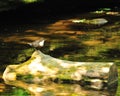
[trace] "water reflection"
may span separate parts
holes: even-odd
[[[90,90],[86,90],[79,85],[77,84],[57,84],[52,82],[46,83],[42,85],[38,84],[30,84],[19,81],[14,81],[16,82],[9,82],[10,85],[13,85],[24,89],[28,91],[31,95],[32,96],[114,96],[115,94],[116,93],[111,93],[107,91],[102,91],[104,90],[100,91]],[[29,96],[27,94],[27,92],[25,96]]]

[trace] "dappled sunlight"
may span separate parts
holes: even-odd
[[[109,68],[105,67],[104,68],[103,67],[101,71],[105,73],[109,72]]]
[[[1,40],[2,38],[4,42],[13,42],[25,44],[29,42],[31,42],[39,39],[43,37],[43,35],[47,35],[45,34],[49,35],[48,34],[44,32],[36,31],[33,30],[31,34],[31,32],[27,32],[27,30],[25,34],[23,33],[20,34],[20,33],[15,34],[8,37],[7,38],[3,37],[3,39],[1,36]]]
[[[4,84],[0,83],[0,92],[4,92],[5,88],[6,88]]]
[[[106,12],[107,16],[108,15],[120,16],[120,12],[116,12],[110,11],[111,12]]]
[[[90,13],[98,14],[109,15],[117,16],[120,16],[120,12],[114,11],[113,12],[111,8],[102,8],[93,12]]]
[[[44,47],[39,49],[40,51],[44,53],[63,60],[67,60],[76,61],[75,63],[71,62],[65,61],[64,62],[60,60],[54,62],[51,60],[55,60],[56,59],[52,59],[50,60],[43,56],[42,60],[43,59],[48,59],[43,62],[39,65],[41,58],[39,58],[35,61],[30,64],[29,66],[19,69],[18,73],[19,72],[23,75],[26,73],[31,73],[26,76],[22,78],[24,82],[25,81],[29,83],[22,82],[15,79],[20,79],[21,75],[20,74],[17,78],[16,73],[12,72],[8,74],[7,78],[11,81],[16,81],[14,82],[7,82],[11,85],[22,87],[22,88],[27,90],[32,94],[36,95],[37,96],[49,95],[56,96],[87,96],[88,94],[92,96],[109,96],[107,92],[102,91],[86,90],[79,85],[75,84],[76,85],[59,84],[51,83],[51,79],[50,81],[48,80],[50,83],[44,82],[42,86],[41,84],[41,79],[37,77],[35,77],[41,74],[42,74],[46,77],[44,79],[47,81],[46,78],[48,76],[54,80],[59,71],[59,68],[67,71],[64,71],[68,74],[72,72],[66,69],[68,68],[68,69],[72,68],[72,71],[74,71],[73,65],[76,68],[79,67],[74,74],[70,75],[74,80],[78,80],[82,78],[81,76],[86,74],[91,77],[91,73],[97,76],[101,75],[95,72],[96,71],[91,71],[87,72],[85,67],[81,67],[79,66],[84,65],[84,62],[88,62],[87,64],[91,65],[94,67],[90,69],[92,69],[98,65],[95,62],[96,60],[99,65],[103,65],[98,61],[107,62],[105,61],[120,62],[120,54],[119,56],[120,46],[119,44],[120,40],[120,33],[119,29],[120,23],[119,18],[120,20],[120,13],[118,12],[105,9],[104,10],[96,11],[93,15],[93,11],[92,13],[82,14],[78,15],[78,14],[74,17],[63,18],[62,20],[52,20],[52,22],[45,20],[45,23],[36,25],[33,24],[29,25],[23,25],[15,26],[16,28],[13,27],[9,29],[5,28],[3,32],[7,32],[4,34],[0,34],[0,41],[1,39],[0,46],[2,54],[4,54],[4,59],[1,55],[0,61],[7,61],[7,63],[15,63],[19,64],[27,61],[31,56],[27,50],[21,51],[24,49],[29,49],[29,46],[28,46],[24,48],[27,44],[39,39],[40,38],[44,38],[46,39]],[[104,18],[105,15],[105,22],[102,21],[101,22],[106,23],[101,26],[94,26],[90,24],[94,24],[89,21],[90,20],[96,20],[96,18]],[[100,71],[106,74],[110,71],[109,68],[103,67]],[[95,79],[92,83],[100,87],[101,81],[97,79]],[[0,91],[4,92],[4,87],[1,83],[0,85],[3,87],[0,87]],[[31,74],[32,74],[36,75],[32,81],[31,78],[32,78]],[[52,68],[47,68],[49,67],[51,62],[52,62]],[[36,84],[28,84],[32,82],[38,83]],[[83,24],[86,20],[87,25]],[[31,53],[35,51],[30,49]],[[60,77],[66,79],[68,75],[65,77]],[[20,52],[14,51],[15,50],[20,50]],[[24,60],[20,60],[16,59],[17,58],[22,59]],[[88,63],[92,61],[95,64],[90,63]],[[43,66],[46,64],[47,67]],[[120,93],[118,89],[118,94]],[[17,44],[21,44],[22,45],[17,45]],[[77,62],[78,61],[80,61],[80,63]],[[92,86],[93,88],[96,86]],[[22,54],[25,53],[26,51],[26,54]],[[15,58],[14,60],[11,59]],[[9,59],[6,58],[9,57]],[[99,22],[95,23],[96,24]],[[21,28],[24,27],[26,28]],[[62,70],[61,73],[63,72]],[[78,75],[81,74],[83,75]],[[97,82],[99,83],[94,83]]]
[[[60,20],[56,22],[47,26],[47,29],[52,30],[57,30],[55,31],[64,30],[69,30],[71,29],[67,26],[72,23],[71,22],[70,20]]]
[[[46,67],[38,62],[41,62],[38,58],[38,61],[36,59],[34,63],[33,61],[28,67],[28,71],[29,69],[30,74],[35,74],[36,76],[38,72],[43,73],[45,73],[45,75],[51,75],[51,76],[55,74],[56,73],[58,73],[56,71],[58,70],[52,70],[47,67]]]
[[[37,2],[39,0],[21,0],[25,3],[30,3]]]
[[[98,40],[93,40],[89,41],[85,41],[82,43],[88,46],[96,46],[100,44],[102,44],[102,42]]]

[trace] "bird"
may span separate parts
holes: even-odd
[[[35,48],[40,48],[44,46],[45,39],[44,38],[40,38],[40,39],[34,41],[30,43],[28,43],[29,45]]]

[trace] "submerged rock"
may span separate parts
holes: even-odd
[[[96,18],[94,19],[76,19],[71,21],[70,27],[76,29],[85,29],[94,28],[98,28],[106,24],[107,22],[108,24],[108,20],[104,18]]]
[[[103,18],[95,18],[97,19],[92,19],[88,20],[86,19],[74,20],[71,22],[78,23],[83,23],[88,24],[99,25],[103,25],[107,23],[109,21]]]
[[[88,24],[101,25],[103,25],[109,22],[105,19],[103,18],[96,18],[98,19],[93,19],[88,21]]]

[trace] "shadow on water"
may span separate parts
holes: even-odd
[[[103,57],[111,59],[114,58],[120,58],[120,49],[114,48],[116,49],[109,49],[106,51],[100,52],[100,55],[105,56]]]
[[[27,44],[20,44],[13,42],[8,42],[10,43],[6,42],[0,42],[0,54],[1,52],[0,58],[0,62],[3,63],[10,63],[8,64],[12,63],[16,63],[19,62],[17,63],[23,62],[29,57],[30,57],[32,53],[33,53],[35,49],[31,47]],[[18,60],[19,59],[21,60]]]
[[[81,44],[79,43],[81,42],[76,42],[80,44],[79,45],[74,43],[77,43],[75,42],[73,43],[71,39],[71,42],[67,43],[66,42],[66,45],[64,41],[65,46],[64,44],[63,46],[62,46],[49,51],[48,54],[49,54],[54,57],[59,58],[61,56],[63,56],[69,54],[70,55],[71,54],[75,54],[79,53],[83,54],[81,53],[85,54],[86,50],[87,51],[85,46]]]

